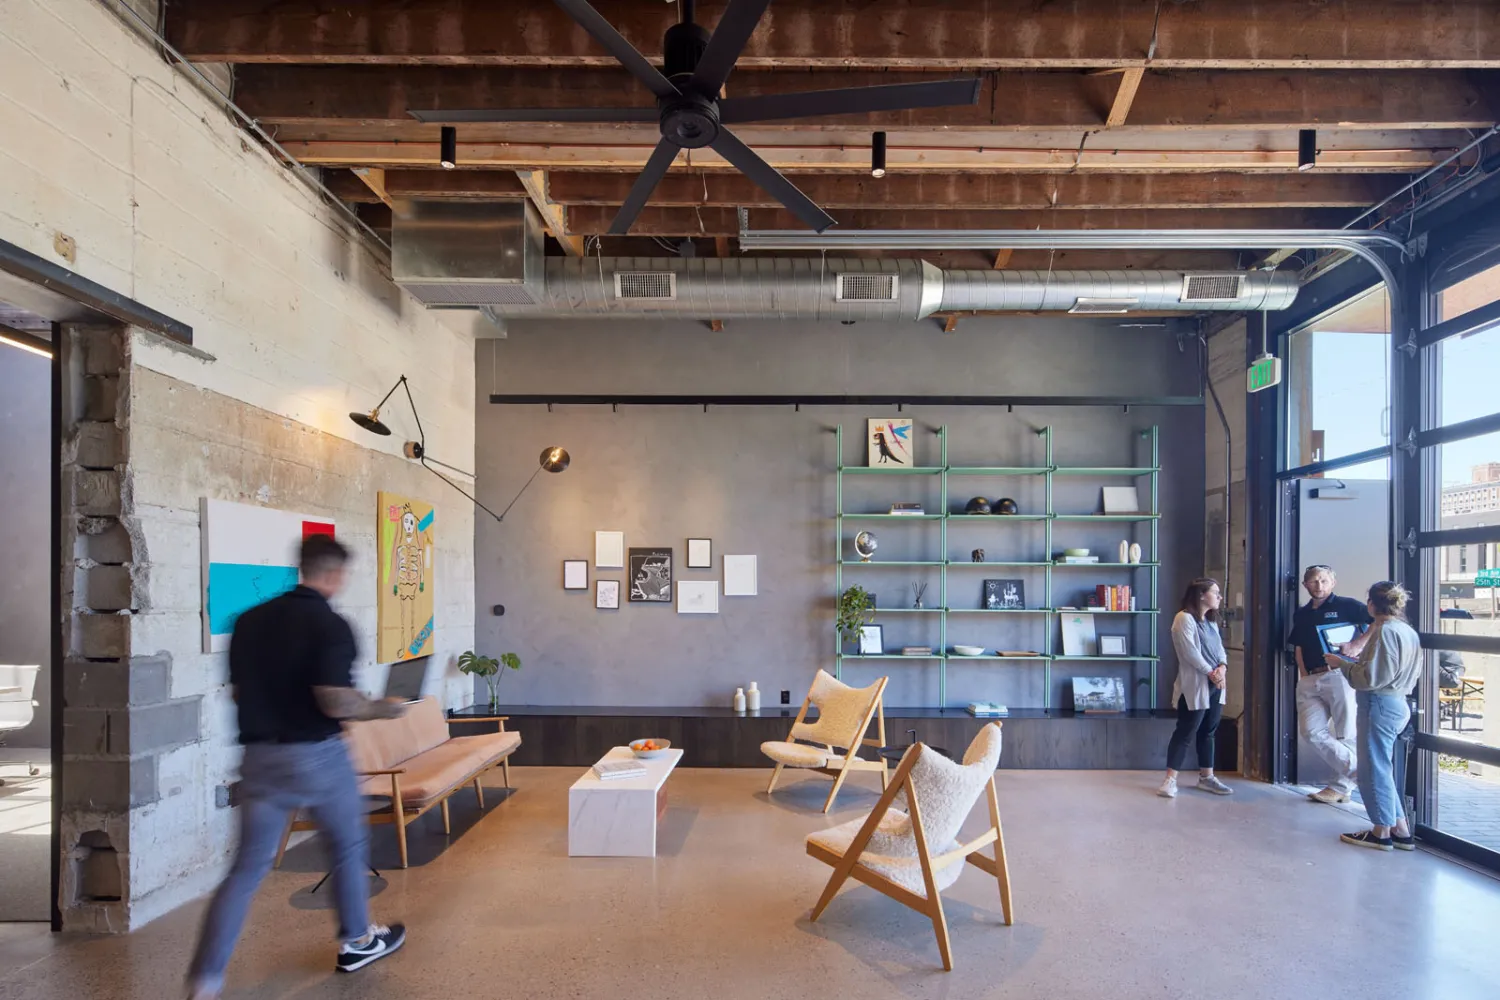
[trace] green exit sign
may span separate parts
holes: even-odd
[[[1248,369],[1247,376],[1247,392],[1254,393],[1275,386],[1281,382],[1282,374],[1280,359],[1269,355],[1263,355],[1255,360]]]

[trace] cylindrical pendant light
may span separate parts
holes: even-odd
[[[1304,129],[1299,131],[1298,171],[1306,171],[1312,169],[1316,164],[1317,149],[1316,144],[1316,131],[1312,129]]]
[[[871,176],[877,178],[883,178],[886,173],[886,154],[887,134],[883,131],[877,131],[872,134],[872,147]]]
[[[442,126],[441,131],[441,145],[440,164],[445,169],[455,169],[457,162],[457,155],[456,128],[451,126]]]

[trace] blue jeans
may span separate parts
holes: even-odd
[[[331,861],[332,884],[340,925],[341,942],[363,937],[369,929],[367,875],[368,827],[352,765],[342,739],[335,737],[319,743],[252,744],[245,747],[240,788],[240,841],[229,873],[217,890],[209,906],[189,973],[192,986],[212,992],[220,990],[233,948],[241,931],[252,897],[270,868],[290,815],[297,809],[309,809],[326,842]]]
[[[1405,698],[1395,694],[1377,694],[1366,691],[1356,691],[1356,728],[1358,759],[1358,786],[1370,820],[1375,826],[1394,827],[1404,815],[1403,799],[1394,779],[1393,760],[1396,739],[1409,720],[1410,710]]]

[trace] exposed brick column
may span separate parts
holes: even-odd
[[[149,557],[132,515],[128,404],[130,369],[127,332],[119,326],[65,326],[60,346],[63,362],[62,554],[65,625],[63,767],[61,790],[63,870],[58,899],[65,929],[118,932],[131,929],[130,833],[132,812],[159,799],[157,764],[161,751],[201,739],[201,697],[171,698],[171,655],[132,656],[132,621],[148,602]]]

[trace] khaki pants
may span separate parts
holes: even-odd
[[[1353,743],[1355,715],[1355,694],[1341,672],[1336,669],[1315,675],[1300,677],[1296,691],[1296,702],[1300,732],[1333,772],[1329,785],[1344,794],[1351,794],[1355,788],[1356,756]]]

